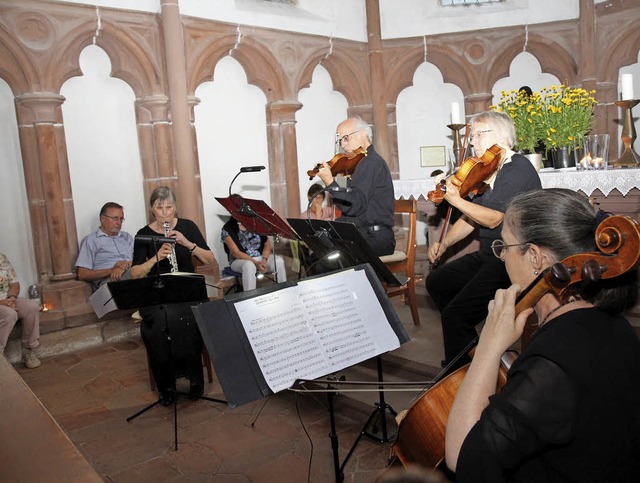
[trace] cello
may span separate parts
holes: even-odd
[[[629,217],[617,215],[608,217],[600,223],[595,234],[596,244],[599,251],[573,255],[545,269],[518,297],[515,309],[516,315],[532,306],[546,293],[553,292],[562,300],[566,300],[584,284],[615,277],[634,269],[640,264],[640,230],[637,222]],[[448,416],[458,389],[470,365],[466,365],[436,383],[409,407],[399,424],[396,440],[392,446],[394,452],[403,465],[419,464],[428,468],[435,468],[443,462],[445,454],[445,433]],[[507,360],[511,354],[507,353],[502,360],[500,373],[495,390],[499,391],[506,382],[507,365],[515,359]]]

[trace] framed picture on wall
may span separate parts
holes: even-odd
[[[445,146],[421,146],[420,151],[421,167],[427,167],[446,166],[446,151]]]

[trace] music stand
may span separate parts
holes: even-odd
[[[407,283],[408,279],[406,276],[392,273],[373,250],[369,244],[353,223],[336,221],[295,219],[291,218],[287,221],[300,235],[302,239],[320,258],[326,256],[333,251],[339,251],[341,255],[340,259],[343,266],[348,267],[369,263],[381,281],[393,286],[401,286]]]
[[[166,305],[173,303],[198,303],[208,301],[206,286],[204,275],[196,274],[182,274],[178,275],[169,273],[153,277],[149,277],[112,282],[108,282],[109,289],[118,309],[138,309],[153,306],[161,306],[164,316],[164,332],[168,350],[172,377],[174,400],[174,448],[178,450],[177,427],[177,400],[179,395],[187,395],[193,398],[194,396],[187,393],[177,391],[175,369],[170,331]],[[157,405],[163,400],[160,396],[157,400],[126,419],[129,422]],[[197,396],[197,398],[225,404],[225,401],[205,396]]]
[[[222,198],[216,197],[216,199],[231,215],[235,219],[246,227],[250,231],[265,236],[274,236],[276,239],[273,244],[273,264],[276,268],[276,243],[278,238],[282,237],[294,240],[299,239],[298,235],[295,232],[289,225],[262,200],[250,199],[244,198],[237,193],[226,198]],[[276,283],[278,282],[276,269]]]

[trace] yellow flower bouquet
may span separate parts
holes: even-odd
[[[501,98],[497,106],[491,106],[491,109],[500,112],[505,112],[510,116],[514,123],[516,131],[516,150],[520,150],[527,154],[534,153],[536,147],[544,137],[544,132],[542,128],[542,99],[540,93],[535,92],[530,95],[526,92],[522,90],[501,91]]]
[[[543,88],[540,93],[541,110],[539,120],[543,135],[542,139],[547,149],[566,148],[570,152],[576,146],[580,146],[583,138],[590,131],[593,118],[593,110],[597,102],[594,96],[596,91],[588,91],[582,88],[574,88],[563,85]]]

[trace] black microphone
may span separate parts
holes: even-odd
[[[242,167],[240,170],[240,172],[257,172],[261,171],[265,169],[265,166],[250,166],[246,167]]]
[[[160,243],[162,244],[167,243],[171,243],[175,244],[177,239],[170,237],[159,236],[153,235],[135,235],[135,241],[144,244],[153,244]]]

